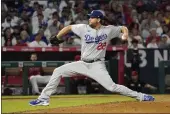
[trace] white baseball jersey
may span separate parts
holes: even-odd
[[[119,37],[119,34],[120,36],[122,26],[115,26],[111,25],[107,26],[102,26],[97,30],[92,28],[88,25],[84,24],[75,24],[77,25],[72,25],[72,32],[73,32],[81,38],[81,44],[82,42],[81,49],[81,59],[84,60],[91,60],[104,59],[105,57],[106,50],[109,43],[109,42],[112,38]]]

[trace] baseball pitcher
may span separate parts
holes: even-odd
[[[51,77],[49,82],[43,90],[40,96],[35,100],[29,102],[29,104],[33,106],[38,105],[49,105],[49,101],[50,97],[53,92],[57,87],[60,81],[61,77],[66,77],[73,76],[77,74],[86,76],[95,80],[103,86],[103,87],[112,92],[118,93],[127,96],[135,98],[140,101],[154,101],[154,97],[150,95],[145,94],[134,91],[122,85],[116,84],[113,82],[109,74],[106,69],[105,62],[105,55],[107,46],[109,42],[112,38],[119,37],[123,33],[121,37],[123,40],[127,40],[128,36],[128,29],[124,26],[114,26],[112,25],[104,26],[101,24],[101,20],[102,20],[104,16],[101,12],[97,10],[93,10],[89,16],[89,23],[88,25],[84,24],[80,24],[70,25],[65,27],[55,36],[51,37],[51,42],[53,45],[57,45],[63,42],[62,36],[63,36],[71,31],[73,32],[81,38],[81,60],[75,62],[69,63],[55,69]]]

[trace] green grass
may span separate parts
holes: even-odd
[[[95,104],[104,103],[113,102],[130,101],[135,101],[135,99],[118,95],[59,95],[57,96],[52,96],[50,102],[50,106],[29,106],[28,103],[30,100],[35,99],[38,97],[36,96],[3,96],[2,99],[2,113],[20,112],[26,111],[30,111],[40,109],[45,109],[52,108],[63,107],[76,106],[88,104]],[[3,98],[10,98],[10,100],[6,100]],[[20,99],[15,99],[17,98],[22,98]],[[26,98],[28,99],[23,99]]]
[[[81,96],[86,97],[111,97],[115,96],[111,94],[105,95],[107,94],[103,95],[105,94],[95,94],[85,95],[81,94],[83,95],[59,95],[51,96],[51,98],[57,98],[64,97],[62,98],[74,97],[78,98],[79,97],[83,97]],[[7,98],[37,98],[37,96],[2,96],[2,99]],[[119,96],[119,95],[118,94],[118,96]]]

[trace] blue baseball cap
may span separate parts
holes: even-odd
[[[98,10],[94,10],[89,14],[87,15],[91,18],[101,18],[101,20],[104,16],[102,12]]]

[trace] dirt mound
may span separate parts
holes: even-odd
[[[30,113],[131,113],[129,112],[134,113],[170,113],[170,102],[162,101],[163,102],[158,102],[154,101],[156,102],[118,102],[102,104],[92,105],[87,105],[71,107],[59,108],[44,110],[38,110]]]

